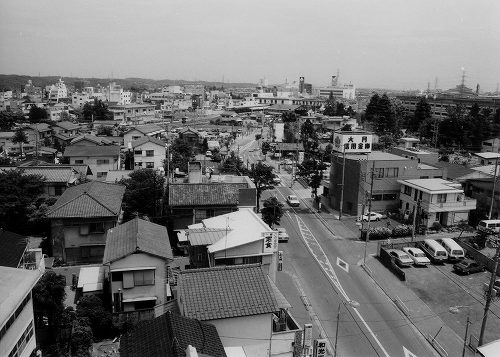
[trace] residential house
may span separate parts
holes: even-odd
[[[46,110],[48,115],[48,119],[55,121],[63,120],[65,118],[69,118],[69,105],[65,103],[61,102],[54,104],[47,107]]]
[[[292,155],[297,158],[301,155],[299,154],[304,152],[304,148],[302,143],[290,143],[280,142],[282,143],[277,143],[275,148],[275,152],[279,152],[282,156],[287,156]]]
[[[199,223],[204,219],[228,213],[236,210],[240,207],[256,208],[256,191],[255,186],[248,177],[242,177],[243,180],[235,182],[187,183],[171,183],[168,188],[168,209],[173,225],[172,229],[182,229],[191,224]]]
[[[107,230],[114,227],[121,219],[121,208],[125,187],[122,185],[93,181],[68,188],[50,209],[47,214],[51,227],[51,238],[54,257],[59,258],[69,264],[101,263],[104,253]]]
[[[32,296],[32,290],[39,279],[41,275],[40,271],[36,271],[0,266],[0,356],[13,357],[28,357],[34,355],[37,343],[34,331],[34,318]]]
[[[420,162],[433,164],[439,161],[439,156],[438,152],[424,150],[417,147],[401,147],[393,147],[390,149],[390,153],[407,158],[409,158],[412,160],[416,160],[419,164]]]
[[[480,151],[485,152],[500,153],[500,137],[496,137],[482,142],[482,150]]]
[[[142,124],[155,119],[155,105],[147,104],[136,104],[138,103],[130,104],[130,101],[128,104],[118,105],[110,105],[109,110],[113,115],[113,120],[122,124],[131,124],[135,125]]]
[[[0,153],[2,156],[7,155],[12,152],[19,152],[19,144],[17,143],[13,143],[12,140],[15,134],[15,132],[0,132]]]
[[[37,165],[39,166],[22,167],[24,174],[39,175],[45,178],[43,183],[44,187],[44,193],[49,196],[60,196],[69,187],[85,182],[88,175],[93,175],[88,165]]]
[[[44,258],[41,248],[30,248],[29,244],[29,237],[6,231],[0,228],[0,266],[32,270],[40,270],[42,273],[45,269]]]
[[[273,230],[251,209],[247,208],[215,217],[204,219],[201,223],[188,226],[188,230],[181,230],[178,236],[180,245],[187,243],[190,259],[190,266],[204,267],[212,267],[224,265],[229,266],[256,263],[261,264],[263,269],[274,282],[276,274],[278,259],[278,234]]]
[[[181,314],[185,317],[198,319],[203,322],[210,323],[216,327],[224,347],[240,347],[246,356],[276,356],[291,357],[293,353],[293,347],[296,334],[302,333],[300,327],[288,311],[290,305],[273,282],[264,272],[258,264],[230,266],[203,269],[194,269],[186,270],[180,273],[178,283],[178,303]]]
[[[54,134],[63,134],[68,137],[75,137],[79,134],[80,126],[69,121],[63,121],[52,124],[52,130]]]
[[[28,138],[29,143],[23,145],[25,151],[34,150],[34,149],[49,145],[51,144],[51,140],[52,130],[48,124],[44,123],[40,123],[36,124],[32,124],[25,128],[24,130]],[[15,147],[12,148],[15,149]]]
[[[214,325],[203,322],[196,319],[187,318],[169,311],[162,315],[152,320],[139,322],[132,331],[122,335],[120,341],[120,357],[163,357],[167,356],[176,357],[193,357],[202,356],[227,357],[218,333]]]
[[[69,159],[69,165],[88,165],[93,174],[92,178],[98,180],[106,180],[107,173],[111,170],[118,170],[121,168],[120,157],[120,147],[114,145],[100,146],[69,145],[71,146],[66,147],[63,156]]]
[[[134,168],[137,169],[145,168],[156,169],[163,169],[164,160],[166,159],[166,144],[162,141],[153,137],[145,136],[131,142],[131,144],[134,155]]]
[[[125,132],[124,137],[124,145],[127,149],[132,142],[133,141],[138,140],[139,138],[147,136],[157,138],[155,139],[160,139],[162,134],[166,130],[155,124],[147,124],[143,125],[136,126]]]
[[[83,134],[85,135],[78,136],[71,140],[70,145],[75,146],[105,146],[114,144],[111,141],[104,137],[100,137],[90,134]]]
[[[415,179],[397,180],[401,184],[400,201],[400,211],[409,216],[417,209],[417,214],[419,223],[426,227],[432,227],[435,221],[444,226],[448,226],[455,225],[462,221],[468,221],[470,211],[476,210],[476,200],[466,197],[460,183],[457,183],[438,178],[431,179]]]
[[[197,129],[192,128],[189,127],[178,130],[179,139],[188,144],[193,145],[198,145],[202,139],[200,134]]]
[[[469,179],[464,183],[466,195],[477,200],[477,210],[484,215],[488,214],[491,208],[492,210],[491,219],[500,219],[500,182],[498,178],[495,187],[495,193],[493,196],[493,182],[494,178],[490,176],[487,178],[475,178]]]
[[[166,274],[168,265],[173,259],[172,252],[166,227],[137,218],[108,230],[103,260],[103,264],[107,266],[107,271],[111,287],[113,307],[113,312],[117,313],[138,311],[150,317],[154,315],[158,316],[163,313],[166,301],[173,298],[171,293]]]

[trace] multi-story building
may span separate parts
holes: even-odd
[[[69,264],[78,264],[101,263],[103,258],[106,240],[106,232],[121,220],[121,206],[125,189],[123,185],[94,181],[67,188],[64,192],[50,209],[47,214],[51,227],[51,239],[54,257],[59,258]]]
[[[154,119],[155,117],[155,106],[150,104],[128,104],[124,105],[110,105],[109,108],[110,111],[113,115],[113,120],[119,121],[123,124],[140,124],[145,123]]]
[[[435,221],[441,225],[446,226],[455,225],[463,221],[468,222],[470,210],[471,211],[476,209],[476,200],[466,197],[460,183],[445,180],[438,178],[430,179],[415,179],[397,180],[401,185],[400,196],[400,211],[409,216],[416,208],[419,219],[419,223],[426,227],[432,227]]]
[[[140,310],[145,313],[148,309],[149,314],[158,316],[164,313],[163,307],[165,302],[174,298],[167,283],[167,265],[174,260],[166,227],[137,218],[111,229],[107,232],[106,247],[104,252],[103,263],[107,267],[107,271],[111,284],[111,292],[113,304],[113,312],[130,312]]]
[[[47,110],[48,118],[53,121],[58,121],[63,119],[65,114],[67,120],[68,118],[69,120],[69,107],[67,104],[63,103],[58,103],[49,106],[45,109]]]
[[[477,200],[477,210],[486,215],[489,213],[491,207],[491,218],[496,219],[500,218],[500,183],[497,182],[495,186],[495,192],[493,195],[493,183],[494,177],[489,177],[487,178],[474,178],[466,180],[464,184],[466,195]]]
[[[480,151],[485,152],[500,153],[500,137],[496,137],[482,142],[482,150]]]
[[[166,157],[166,146],[164,142],[160,140],[153,137],[148,136],[144,136],[132,142],[131,144],[134,155],[134,168],[137,169],[147,168],[154,169],[158,169],[163,168],[163,164]]]
[[[62,80],[61,77],[58,82],[50,87],[49,92],[49,102],[53,103],[57,103],[58,101],[62,99],[67,98],[68,94],[66,86]]]
[[[115,145],[83,146],[85,145],[71,145],[66,147],[63,156],[69,159],[69,165],[88,165],[93,174],[92,179],[105,181],[108,172],[112,170],[118,170],[121,168],[120,155],[120,147]]]
[[[356,90],[354,84],[343,84],[345,85],[338,86],[318,87],[313,90],[314,95],[319,97],[328,98],[331,94],[336,98],[341,98],[345,99],[352,100],[356,99]]]
[[[82,107],[85,104],[91,101],[91,94],[83,92],[84,93],[78,92],[74,92],[71,98],[72,100],[72,106],[78,108]]]
[[[160,126],[155,124],[146,124],[144,125],[140,125],[133,127],[127,131],[124,135],[124,145],[127,149],[131,145],[132,141],[138,140],[143,137],[150,137],[160,139],[162,135],[166,130]]]

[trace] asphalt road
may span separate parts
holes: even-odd
[[[369,277],[360,265],[364,255],[364,243],[342,238],[343,231],[329,230],[318,216],[312,212],[306,204],[308,191],[295,182],[290,190],[291,175],[281,169],[282,184],[273,190],[263,191],[262,200],[274,195],[284,203],[286,195],[295,194],[301,199],[301,207],[292,208],[285,204],[285,212],[280,225],[286,229],[290,237],[288,244],[280,244],[280,249],[284,250],[284,272],[278,275],[278,280],[286,275],[288,279],[293,278],[305,296],[302,302],[295,298],[295,303],[308,304],[309,314],[317,331],[316,336],[326,337],[329,342],[329,349],[332,354],[337,341],[338,356],[436,356],[438,355],[394,304]],[[248,136],[236,139],[235,146],[244,160],[250,163],[262,160],[257,141]],[[267,158],[267,162],[276,167],[278,163]],[[340,305],[340,319],[336,318]],[[298,307],[294,307],[296,311],[304,311]],[[339,327],[336,340],[337,322]]]

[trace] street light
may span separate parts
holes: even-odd
[[[338,336],[339,326],[340,316],[341,306],[344,305],[345,305],[347,309],[346,303],[350,305],[351,307],[356,308],[360,306],[360,305],[357,301],[353,300],[348,300],[350,301],[342,301],[339,303],[337,317],[336,329],[335,342],[334,353],[334,357],[337,357],[337,348]]]
[[[449,312],[454,314],[458,314],[459,313],[461,308],[468,308],[467,319],[465,333],[464,342],[463,346],[462,357],[466,356],[465,355],[466,347],[467,343],[468,331],[469,324],[471,324],[470,319],[470,306],[466,306],[458,305],[457,306],[453,306],[449,308]]]

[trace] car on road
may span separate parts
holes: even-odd
[[[292,207],[296,207],[300,206],[300,202],[296,195],[288,195],[286,198],[287,203]]]
[[[211,157],[212,156],[212,152],[209,150],[207,151],[206,152],[205,156],[207,157]]]
[[[370,212],[362,216],[362,220],[367,222],[368,220],[371,221],[380,221],[383,217],[384,219],[383,215],[375,212]]]
[[[279,184],[281,183],[281,179],[277,176],[275,176],[272,180],[274,184]]]
[[[404,247],[402,250],[406,253],[407,253],[409,257],[413,260],[414,264],[415,265],[419,265],[423,266],[428,265],[431,263],[430,261],[422,250],[418,248],[410,247]]]
[[[467,274],[479,272],[482,272],[486,270],[485,266],[471,259],[463,259],[463,260],[453,265],[453,268],[455,272],[463,274]]]
[[[412,258],[407,254],[401,250],[393,249],[392,249],[388,251],[390,256],[394,258],[395,263],[401,267],[405,267],[413,265],[414,262]]]
[[[289,238],[289,237],[288,233],[287,233],[285,228],[277,228],[275,229],[278,233],[278,242],[280,243],[284,243],[288,242]]]

